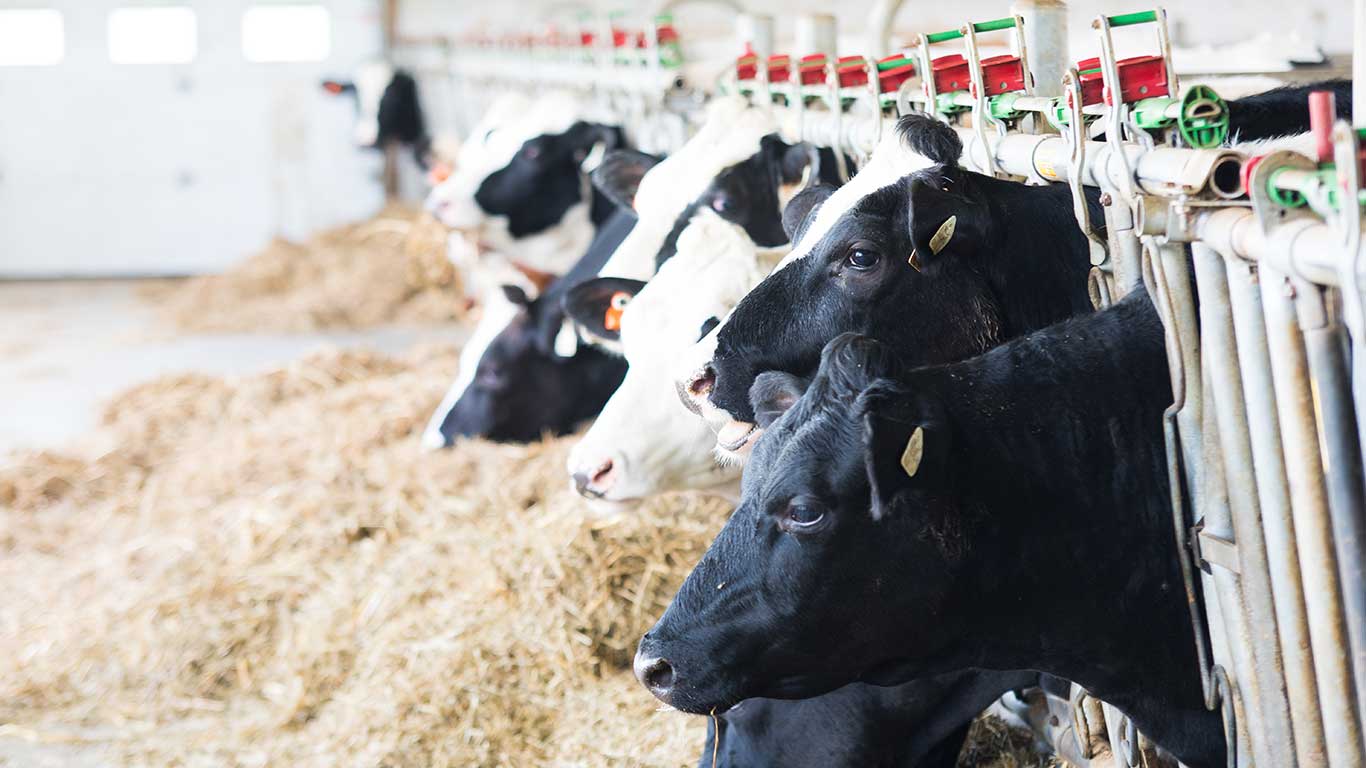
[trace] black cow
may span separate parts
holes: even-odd
[[[897,126],[909,147],[938,164],[864,193],[851,201],[845,193],[815,187],[793,199],[784,216],[798,244],[791,259],[750,292],[700,349],[715,339],[710,360],[679,386],[685,404],[712,420],[730,423],[718,433],[718,449],[735,453],[747,447],[757,433],[747,393],[756,376],[769,369],[810,376],[825,343],[841,332],[856,331],[889,343],[910,363],[947,362],[980,353],[1006,340],[1093,308],[1087,291],[1090,249],[1073,216],[1070,192],[1066,185],[1030,186],[973,173],[955,166],[962,146],[952,128],[925,116],[904,116]],[[1090,190],[1092,221],[1102,220],[1095,191]],[[833,220],[833,224],[817,230],[814,222]],[[843,206],[827,213],[825,205]]]
[[[595,275],[635,223],[628,214],[618,213],[600,230],[586,253],[567,274],[553,282],[544,294],[531,301],[520,288],[505,287],[506,298],[518,307],[505,325],[486,346],[461,361],[476,364],[472,376],[463,371],[427,429],[424,444],[450,446],[457,436],[477,436],[499,441],[525,442],[538,439],[543,433],[566,434],[584,420],[596,415],[624,377],[626,365],[621,359],[585,344],[574,344],[573,349],[556,349],[556,342],[566,334],[565,315],[561,305],[563,296],[578,283]]]
[[[709,723],[706,743],[698,768],[711,768],[714,753],[716,768],[753,768],[757,766],[782,766],[786,768],[954,768],[972,720],[1006,691],[1039,684],[1039,674],[1026,672],[961,671],[902,685],[885,687],[855,683],[815,698],[796,700],[757,698],[745,700]]]
[[[1228,102],[1230,142],[1254,141],[1299,134],[1309,130],[1308,96],[1315,91],[1328,91],[1334,93],[1337,118],[1350,119],[1352,111],[1352,84],[1350,80],[1337,79],[1310,84],[1285,86]]]
[[[1160,320],[1141,289],[1108,310],[1058,324],[961,363],[904,371],[890,347],[849,333],[830,342],[809,389],[786,373],[767,373],[755,386],[757,412],[786,411],[766,427],[744,476],[742,503],[637,651],[636,674],[655,695],[683,711],[705,713],[754,696],[799,697],[822,693],[856,680],[888,684],[965,668],[1030,668],[1071,679],[1126,713],[1142,731],[1189,766],[1223,766],[1226,753],[1220,715],[1204,708],[1191,623],[1172,528],[1162,424],[1171,396]]]

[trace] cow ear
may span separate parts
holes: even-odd
[[[532,300],[521,286],[510,284],[504,284],[500,286],[505,298],[511,303],[524,308],[529,306]]]
[[[767,371],[758,375],[750,389],[749,397],[755,414],[755,422],[760,429],[766,429],[802,397],[809,385],[809,380],[789,373],[777,371]]]
[[[949,430],[917,402],[915,397],[886,380],[875,383],[856,399],[855,411],[862,416],[864,432],[864,461],[870,488],[871,512],[875,520],[891,514],[917,490],[930,490],[938,487],[946,480],[949,451]]]
[[[563,296],[562,305],[565,313],[589,335],[611,341],[620,340],[620,319],[626,305],[644,286],[645,282],[621,278],[605,277],[588,280],[575,286]]]
[[[619,207],[628,210],[633,210],[635,196],[642,179],[647,172],[661,161],[658,157],[632,149],[619,149],[607,153],[603,160],[592,173],[592,182],[597,189]]]
[[[950,167],[957,166],[963,151],[962,142],[955,129],[946,122],[922,113],[912,112],[901,117],[897,124],[897,131],[904,145],[919,154],[936,163]]]
[[[835,187],[819,184],[803,190],[794,197],[784,208],[782,216],[782,223],[784,231],[791,243],[796,244],[804,231],[808,220],[812,215],[816,208],[835,192]]]
[[[817,376],[821,389],[837,397],[851,400],[856,397],[875,381],[893,376],[901,368],[892,348],[872,338],[847,331],[831,340],[822,351]]]
[[[601,124],[580,121],[571,126],[566,135],[572,146],[574,160],[584,172],[590,173],[600,164],[607,152],[617,148],[621,141],[621,131],[617,128]]]
[[[973,253],[987,242],[986,229],[988,218],[981,206],[956,191],[954,187],[962,185],[962,174],[941,167],[918,175],[911,180],[908,198],[912,251],[907,260],[911,267],[919,271],[946,253]]]
[[[782,185],[800,185],[804,188],[814,185],[821,177],[821,158],[819,149],[808,141],[783,147],[779,168]]]

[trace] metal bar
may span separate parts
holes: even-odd
[[[1366,670],[1361,662],[1362,632],[1366,624],[1366,608],[1361,601],[1361,586],[1366,573],[1366,488],[1363,484],[1362,460],[1357,439],[1357,418],[1353,406],[1343,327],[1328,310],[1323,288],[1301,282],[1295,285],[1295,305],[1300,328],[1304,336],[1318,431],[1322,469],[1326,484],[1340,581],[1342,585],[1356,697],[1361,697],[1366,690]]]
[[[1224,253],[1225,262],[1254,474],[1269,570],[1297,760],[1301,768],[1325,764],[1324,739],[1309,641],[1299,564],[1290,512],[1290,501],[1275,405],[1259,286],[1255,265]]]
[[[1232,539],[1236,542],[1238,555],[1238,584],[1241,590],[1257,692],[1248,691],[1257,702],[1248,708],[1259,713],[1261,722],[1248,722],[1253,751],[1260,765],[1295,766],[1294,743],[1274,607],[1267,558],[1255,488],[1254,470],[1235,339],[1227,275],[1222,257],[1202,242],[1192,244],[1199,305],[1201,341],[1205,369],[1212,389],[1209,401],[1217,424]],[[1206,516],[1206,531],[1221,535]]]
[[[1323,477],[1305,347],[1288,293],[1291,285],[1285,275],[1266,265],[1261,268],[1266,326],[1278,416],[1280,421],[1295,531],[1305,595],[1311,645],[1330,768],[1357,767],[1365,765],[1352,693],[1352,681],[1343,650],[1348,644],[1330,525],[1327,493]]]
[[[1109,16],[1108,20],[1111,27],[1120,27],[1153,22],[1157,21],[1157,11],[1143,11]]]

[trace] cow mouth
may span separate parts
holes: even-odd
[[[744,453],[746,448],[752,445],[755,439],[762,433],[757,424],[731,420],[718,431],[716,435],[718,448],[729,453],[736,454]]]

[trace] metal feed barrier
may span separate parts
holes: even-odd
[[[1093,242],[1092,296],[1102,306],[1145,284],[1165,324],[1174,402],[1165,419],[1174,527],[1195,626],[1206,706],[1223,713],[1232,766],[1363,768],[1366,764],[1366,489],[1362,458],[1366,451],[1366,391],[1366,249],[1362,243],[1366,126],[1366,0],[1355,0],[1355,125],[1334,121],[1331,101],[1316,94],[1311,106],[1315,147],[1310,155],[1278,150],[1257,158],[1228,147],[1227,108],[1206,86],[1181,91],[1170,60],[1165,12],[1160,9],[1095,19],[1099,55],[1074,65],[1065,59],[1066,13],[1060,1],[1032,0],[1017,15],[917,37],[914,44],[889,56],[837,56],[832,17],[799,17],[794,54],[775,54],[772,19],[740,16],[741,56],[717,83],[684,83],[682,54],[667,5],[637,34],[585,15],[577,35],[467,44],[452,48],[451,71],[467,88],[556,86],[583,90],[627,114],[661,151],[678,147],[704,92],[736,92],[776,110],[786,139],[828,146],[864,162],[900,113],[923,112],[951,123],[964,139],[963,165],[984,173],[1031,182],[1069,181],[1079,224]],[[1156,765],[1153,748],[1122,714],[1075,687],[1069,702],[1032,697],[1017,708],[1066,759],[1080,766]],[[1156,32],[1151,55],[1117,59],[1112,37],[1126,27]],[[874,9],[869,49],[884,52],[900,0],[884,0]],[[1100,188],[1106,236],[1088,218],[1083,186]],[[983,58],[979,37],[1007,34],[1010,53]]]

